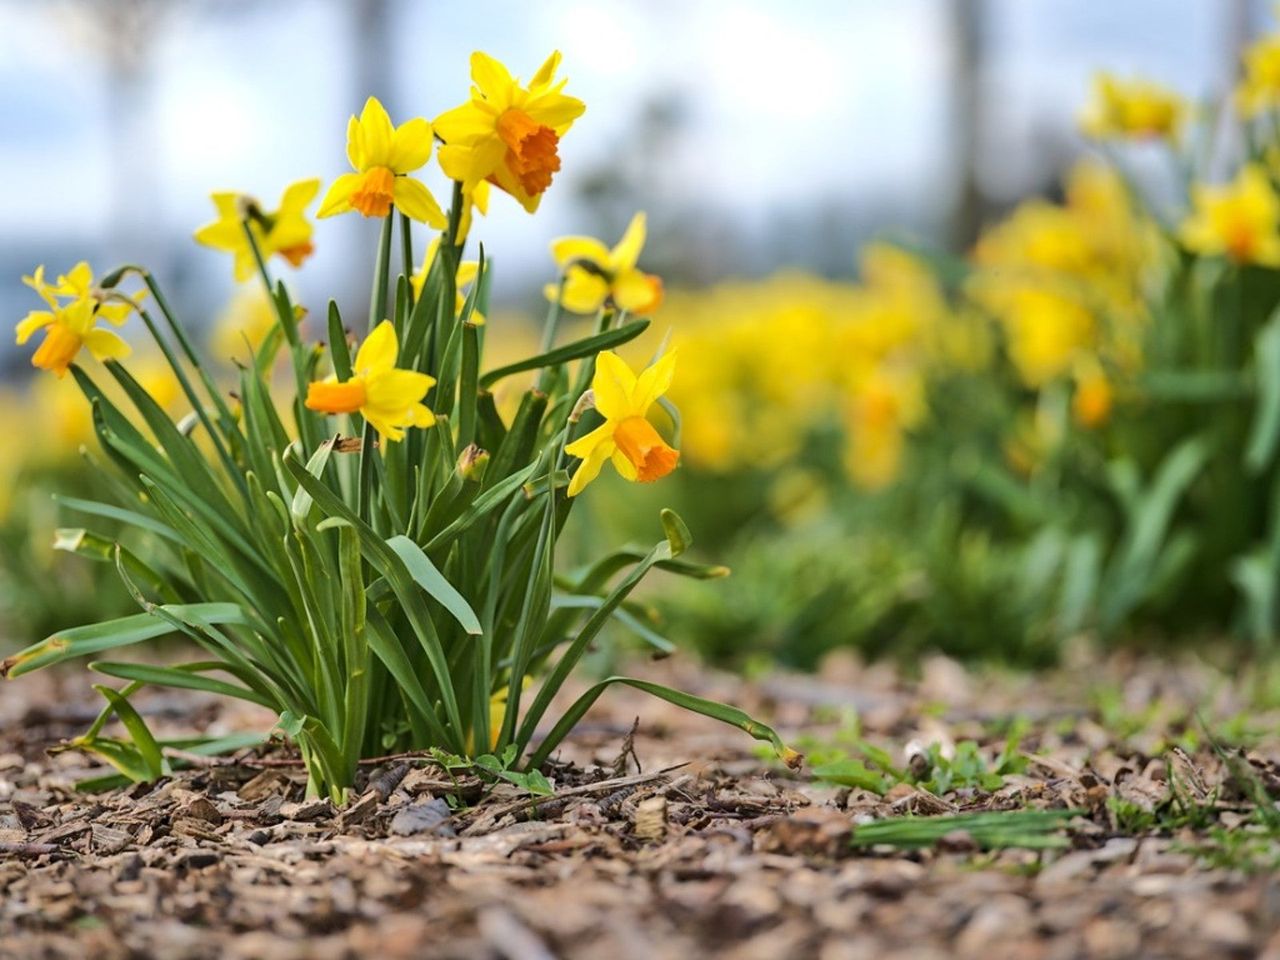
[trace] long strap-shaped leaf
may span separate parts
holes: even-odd
[[[578,635],[561,656],[551,673],[543,682],[521,725],[516,741],[521,751],[528,745],[537,726],[551,701],[587,649],[590,643],[603,627],[614,611],[640,582],[651,567],[683,552],[691,541],[688,528],[674,511],[665,509],[660,513],[667,539],[656,545],[644,558],[614,589],[590,617]]]
[[[0,677],[14,677],[77,657],[135,644],[174,632],[174,627],[158,617],[144,613],[61,631],[11,656],[0,662]],[[230,603],[201,603],[182,605],[164,605],[158,608],[177,618],[209,626],[221,624],[246,625],[246,620],[240,606]]]
[[[374,530],[365,523],[326,485],[309,474],[303,465],[293,458],[289,458],[286,465],[295,478],[311,495],[317,507],[330,517],[336,517],[350,524],[359,536],[362,553],[389,583],[402,606],[435,674],[440,696],[455,735],[452,739],[455,749],[461,749],[464,730],[444,650],[419,587],[413,580],[400,558]]]
[[[271,698],[242,686],[202,675],[204,670],[229,670],[229,665],[219,662],[187,664],[176,667],[164,667],[124,662],[96,661],[89,664],[89,669],[116,678],[137,681],[155,686],[197,690],[247,701],[278,711],[279,703]]]
[[[512,374],[560,364],[587,356],[594,356],[600,352],[626,343],[643,333],[649,325],[649,320],[637,320],[614,329],[593,335],[521,361],[489,371],[480,378],[480,387],[487,389],[500,380]]]
[[[738,708],[676,690],[653,682],[622,676],[612,676],[596,684],[574,702],[558,721],[530,758],[527,768],[531,770],[539,768],[607,688],[615,683],[630,686],[686,709],[724,722],[740,729],[755,739],[769,742],[779,757],[791,765],[798,765],[801,758],[795,751],[787,747],[773,728],[754,719]]]
[[[416,543],[404,536],[395,536],[385,542],[401,560],[412,578],[453,616],[469,635],[478,636],[483,632],[477,616],[468,602],[444,576]]]

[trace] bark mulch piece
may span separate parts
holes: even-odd
[[[0,700],[0,957],[93,958],[489,957],[528,960],[551,957],[917,958],[1280,957],[1280,894],[1270,872],[1221,867],[1190,852],[1211,830],[1245,829],[1251,801],[1232,792],[1232,763],[1248,763],[1266,789],[1280,783],[1276,717],[1255,709],[1235,685],[1202,667],[1116,659],[1089,669],[1107,695],[1081,689],[1078,668],[1040,679],[969,674],[949,661],[934,660],[911,683],[886,668],[834,663],[819,677],[775,677],[752,685],[687,666],[662,665],[661,679],[775,718],[790,738],[838,742],[847,708],[857,708],[861,734],[910,763],[914,744],[1001,741],[1010,718],[1024,717],[1024,770],[989,792],[969,786],[933,794],[903,782],[883,795],[819,784],[767,760],[739,733],[627,693],[601,703],[546,770],[556,796],[533,799],[513,787],[452,778],[415,757],[368,767],[360,792],[343,808],[305,798],[301,774],[280,751],[246,764],[212,761],[153,784],[84,795],[73,783],[96,770],[83,755],[43,751],[78,730],[94,710],[72,677],[8,683]],[[982,852],[962,833],[926,850],[853,849],[849,837],[871,817],[1065,806],[1091,811],[1072,826],[1066,850]],[[158,731],[265,729],[272,718],[202,698],[158,694],[135,701]],[[1261,732],[1238,758],[1186,740],[1197,711],[1208,723],[1246,711]],[[1173,796],[1205,805],[1207,823],[1178,832],[1134,824],[1167,808]]]

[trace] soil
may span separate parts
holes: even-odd
[[[344,808],[305,799],[301,774],[285,746],[191,768],[157,783],[86,795],[74,783],[101,770],[77,751],[45,752],[83,729],[97,710],[81,674],[29,677],[0,687],[0,956],[56,958],[547,958],[871,958],[1280,957],[1280,892],[1272,872],[1280,857],[1273,834],[1261,835],[1249,859],[1204,856],[1226,833],[1254,830],[1252,799],[1232,775],[1232,761],[1247,764],[1267,790],[1279,784],[1276,714],[1259,707],[1257,678],[1224,676],[1201,665],[1113,658],[1038,678],[966,671],[948,660],[929,660],[910,682],[890,668],[835,661],[818,677],[777,676],[750,683],[685,665],[643,667],[665,682],[735,702],[778,725],[785,738],[817,754],[849,741],[854,711],[859,732],[910,767],[923,746],[974,739],[988,760],[1004,747],[1011,723],[1021,723],[1020,769],[1000,782],[928,791],[900,782],[884,795],[816,782],[810,768],[789,772],[738,731],[625,691],[601,701],[546,771],[556,790],[549,799],[464,776],[455,781],[425,760],[409,757],[369,766],[354,800]],[[859,825],[875,818],[1021,808],[1079,808],[1062,849],[983,851],[962,831],[924,850],[852,846]],[[207,698],[156,692],[134,700],[158,733],[267,729],[272,717]],[[1210,743],[1207,732],[1226,728],[1246,749]],[[1189,798],[1203,814],[1194,824],[1171,816]]]

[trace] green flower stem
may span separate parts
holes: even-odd
[[[129,267],[140,275],[151,294],[188,360],[199,375],[205,388],[217,409],[225,430],[230,434],[238,433],[235,419],[216,385],[202,363],[200,358],[182,326],[178,323],[159,286],[150,272],[143,267]],[[193,400],[196,412],[209,430],[208,423],[203,413],[203,403],[198,404]],[[171,359],[171,364],[182,381],[182,375]],[[153,337],[156,331],[152,328]],[[216,435],[214,442],[218,442]]]
[[[383,220],[377,256],[375,264],[373,284],[371,293],[368,330],[372,331],[386,316],[387,306],[387,288],[390,265],[390,252],[392,237],[393,217],[389,213]]]
[[[548,309],[543,330],[540,353],[547,353],[553,348],[559,324],[563,314],[563,299],[568,273],[561,273],[558,283],[557,296]],[[540,371],[537,381],[537,389],[545,393],[549,392],[559,367],[545,367]]]
[[[251,231],[249,221],[245,220],[242,224],[249,246],[253,254],[268,299],[275,308],[283,331],[290,346],[296,348],[300,346],[300,340],[295,319],[291,316],[286,316],[279,309],[276,296],[276,287],[271,277],[265,260],[256,239]]]
[[[413,301],[413,293],[411,279],[414,272],[414,264],[412,244],[411,225],[411,219],[402,213],[399,217],[400,225],[402,268],[406,281],[410,281],[409,290],[409,313],[412,313]]]
[[[138,313],[164,356],[206,432],[210,437],[227,473],[236,484],[242,495],[247,498],[248,492],[240,469],[230,455],[218,430],[213,427],[204,408],[204,402],[196,392],[172,349],[161,335],[154,320],[146,310],[139,308]]]

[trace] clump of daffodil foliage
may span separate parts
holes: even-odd
[[[63,530],[62,547],[114,565],[143,612],[60,632],[2,662],[7,677],[178,633],[205,650],[208,659],[174,666],[99,659],[90,668],[125,685],[99,687],[108,702],[98,722],[74,745],[96,752],[133,780],[161,777],[173,759],[128,701],[144,685],[193,689],[239,698],[273,710],[305,762],[313,792],[340,800],[354,783],[360,760],[394,752],[436,749],[452,755],[501,757],[510,770],[536,771],[607,686],[621,682],[739,727],[795,760],[773,731],[737,710],[646,681],[614,676],[592,685],[556,719],[547,711],[593,640],[653,566],[699,579],[724,572],[680,559],[691,538],[678,515],[661,513],[662,539],[650,550],[618,549],[572,575],[555,570],[555,547],[577,497],[608,462],[630,481],[655,481],[676,469],[678,418],[665,395],[676,369],[671,351],[638,374],[611,350],[642,333],[663,292],[660,281],[635,267],[645,238],[640,216],[614,250],[587,238],[565,238],[553,247],[559,265],[540,354],[483,373],[484,316],[490,281],[484,258],[461,259],[473,216],[485,212],[494,186],[533,213],[560,168],[559,141],[585,109],[556,78],[560,56],[552,55],[525,86],[495,59],[476,53],[470,99],[431,122],[419,117],[397,126],[373,97],[347,127],[347,155],[353,171],[337,177],[320,201],[319,218],[350,212],[382,220],[366,332],[353,337],[332,301],[319,331],[269,270],[276,256],[297,268],[311,255],[315,230],[306,213],[322,186],[313,178],[289,185],[275,210],[234,192],[213,195],[218,218],[195,234],[200,243],[233,254],[237,278],[260,277],[275,314],[265,334],[249,338],[235,389],[222,388],[151,272],[130,264],[96,280],[85,264],[50,283],[41,268],[26,280],[46,302],[18,325],[18,343],[42,335],[32,363],[62,379],[69,373],[85,396],[101,451],[95,499],[66,499],[63,506],[109,524],[112,534]],[[148,330],[177,382],[177,403],[160,404],[130,367],[130,347],[114,330],[135,313]],[[435,143],[453,195],[447,212],[416,175],[428,164]],[[490,388],[519,376],[531,379],[512,417],[500,416]],[[557,333],[565,309],[596,315],[594,333],[568,343]],[[292,396],[272,396],[270,380],[283,353]],[[424,264],[415,272],[414,232],[424,226],[433,232]],[[129,737],[112,739],[101,732],[114,714]],[[228,746],[185,742],[185,750]],[[103,367],[81,366],[86,352]]]

